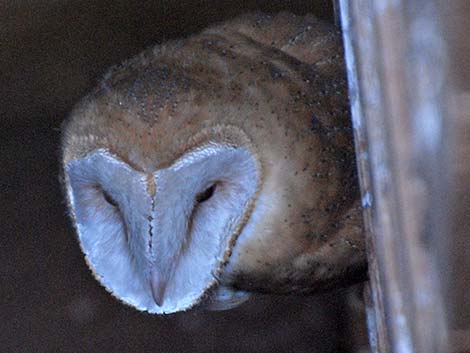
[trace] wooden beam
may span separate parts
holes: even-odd
[[[439,278],[439,263],[434,246],[445,233],[445,216],[449,201],[446,197],[449,184],[446,170],[448,133],[444,127],[447,68],[447,53],[434,0],[353,0],[340,0],[341,19],[344,39],[356,150],[364,211],[369,262],[371,312],[368,316],[372,344],[376,341],[376,351],[404,353],[413,352],[445,352],[447,335]]]

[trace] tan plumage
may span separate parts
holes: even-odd
[[[206,294],[219,288],[234,294],[238,290],[286,293],[293,292],[311,292],[364,279],[366,263],[345,77],[340,37],[335,29],[311,16],[300,17],[288,14],[273,16],[258,13],[246,15],[183,40],[173,41],[149,50],[110,71],[96,89],[77,106],[64,128],[63,143],[63,160],[66,186],[71,203],[70,164],[103,149],[152,181],[152,172],[169,168],[190,151],[212,144],[244,149],[253,163],[256,188],[246,196],[247,203],[218,264],[212,275],[216,278],[188,305],[163,308],[163,312],[183,310],[201,301]],[[158,195],[159,180],[146,184],[150,196]],[[70,204],[73,218],[77,222],[74,204]],[[152,207],[158,209],[158,201]]]

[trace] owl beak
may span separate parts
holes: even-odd
[[[150,280],[152,295],[154,300],[157,305],[161,307],[163,305],[165,292],[167,286],[168,280],[162,276],[158,270],[159,269],[153,269],[151,272],[150,276]]]

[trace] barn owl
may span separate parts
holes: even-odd
[[[216,309],[230,308],[244,301],[251,292],[280,293],[308,293],[354,282],[364,277],[366,264],[346,87],[340,37],[334,28],[310,15],[300,16],[283,13],[274,16],[254,12],[215,26],[188,38],[159,45],[111,69],[94,90],[76,106],[64,125],[62,140],[63,182],[69,209],[86,261],[96,277],[107,290],[122,301],[140,310],[161,314],[186,310],[200,304]]]

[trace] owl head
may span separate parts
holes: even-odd
[[[354,153],[351,140],[344,75],[340,61],[335,72],[331,60],[324,66],[303,62],[283,51],[265,45],[241,34],[237,26],[220,27],[182,41],[173,42],[151,49],[111,70],[94,90],[77,105],[64,126],[62,145],[63,178],[71,216],[77,232],[80,245],[95,276],[113,295],[136,308],[153,313],[170,313],[188,309],[210,297],[215,308],[229,308],[244,300],[248,291],[288,293],[297,292],[306,293],[362,276],[365,266],[365,258],[354,168]]]

